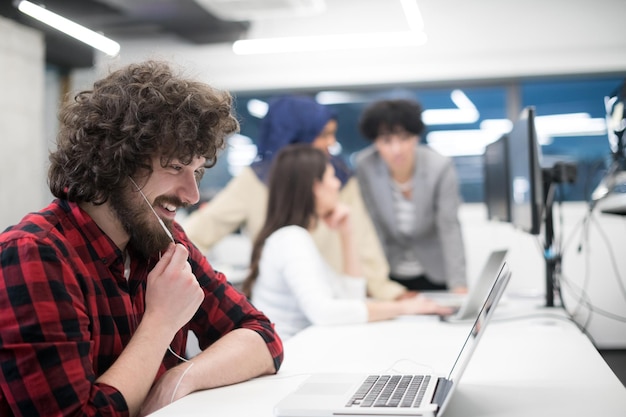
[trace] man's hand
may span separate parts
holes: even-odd
[[[170,328],[174,333],[184,326],[195,314],[204,298],[204,294],[187,260],[188,252],[186,248],[179,244],[171,244],[161,258],[152,271],[148,274],[146,294],[146,309],[144,317],[156,317],[156,321]]]
[[[131,415],[135,415],[145,402],[147,397],[152,398],[151,386],[163,359],[164,353],[176,332],[188,322],[198,309],[205,296],[187,261],[188,252],[184,246],[171,244],[147,277],[146,300],[146,308],[142,319],[132,338],[119,357],[96,381],[118,388],[126,400]],[[170,378],[175,379],[175,373],[158,383],[173,392],[173,386]],[[150,400],[149,404],[150,410],[154,410],[156,400]],[[171,400],[171,395],[165,398],[166,402]],[[179,370],[184,373],[184,367]]]

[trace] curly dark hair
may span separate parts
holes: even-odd
[[[184,164],[190,164],[194,157],[206,157],[208,167],[215,165],[218,151],[224,148],[228,136],[239,130],[239,123],[233,113],[233,98],[228,92],[215,89],[207,84],[175,75],[169,63],[154,61],[148,61],[127,66],[94,83],[93,89],[80,92],[63,106],[59,112],[60,128],[57,138],[57,149],[50,154],[49,187],[54,196],[76,202],[105,203],[111,195],[123,186],[127,178],[140,170],[152,173],[151,159],[159,156],[164,167],[175,158]]]
[[[422,112],[422,106],[415,101],[404,99],[397,99],[395,100],[383,100],[375,102],[365,109],[361,116],[359,123],[359,129],[362,135],[370,141],[375,141],[379,135],[393,132],[400,129],[416,135],[421,136],[426,128],[421,116]]]

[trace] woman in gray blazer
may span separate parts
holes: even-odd
[[[457,292],[467,292],[464,242],[457,213],[461,202],[457,176],[452,160],[419,143],[425,127],[421,117],[422,110],[419,103],[407,100],[384,100],[373,103],[362,114],[359,126],[362,135],[373,143],[356,155],[356,172],[363,198],[372,218],[389,263],[391,278],[416,291],[448,289]]]

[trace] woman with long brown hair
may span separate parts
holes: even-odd
[[[312,324],[322,325],[356,323],[389,319],[405,314],[450,314],[451,310],[421,296],[395,301],[366,300],[365,281],[362,277],[357,259],[349,209],[339,202],[340,183],[334,174],[334,169],[325,153],[307,144],[298,144],[286,147],[275,157],[269,179],[269,196],[266,221],[253,246],[250,274],[244,283],[243,289],[254,305],[265,313],[275,324],[277,331],[284,340]],[[310,233],[321,220],[331,228],[337,230],[341,237],[344,263],[343,275],[339,275],[325,262],[314,243]]]

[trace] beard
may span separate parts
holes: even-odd
[[[147,259],[159,252],[165,251],[171,241],[159,222],[156,215],[152,210],[139,192],[125,188],[118,193],[113,193],[110,199],[110,203],[113,210],[125,231],[129,236],[129,245],[141,255]],[[182,202],[177,198],[164,196],[160,196],[155,199],[153,205],[159,205],[166,202],[174,205],[178,207],[183,206]],[[169,219],[162,219],[168,230],[172,233],[172,221]]]

